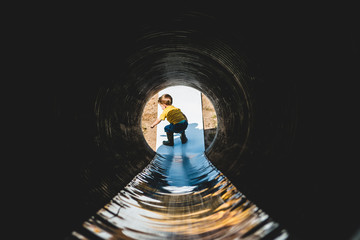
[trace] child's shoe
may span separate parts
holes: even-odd
[[[170,133],[171,132],[167,132],[167,135],[168,141],[163,141],[163,144],[169,146],[174,146],[174,137],[172,132]]]
[[[181,132],[180,140],[181,139],[182,144],[186,143],[188,140],[185,134],[185,130],[182,134]]]

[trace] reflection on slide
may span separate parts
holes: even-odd
[[[188,157],[185,152],[187,143],[181,146],[185,153],[181,155],[157,155],[144,171],[136,176],[130,184],[115,197],[112,201],[97,212],[94,216],[84,223],[84,230],[73,232],[73,237],[78,236],[78,239],[89,238],[93,235],[106,239],[236,239],[242,237],[241,239],[287,239],[288,233],[283,229],[258,207],[245,198],[227,178],[210,163],[204,154]]]

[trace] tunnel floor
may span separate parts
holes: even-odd
[[[163,125],[158,125],[157,136],[157,154],[147,167],[140,173],[121,191],[107,204],[83,224],[81,229],[75,229],[70,236],[75,239],[212,239],[288,239],[288,232],[284,229],[267,214],[244,196],[205,156],[201,112],[196,110],[201,107],[201,102],[189,97],[193,95],[200,98],[200,91],[183,88],[176,88],[164,89],[159,95],[164,91],[170,93],[178,103],[183,102],[182,107],[189,119],[189,126],[186,132],[189,140],[186,144],[181,144],[179,137],[175,135],[175,147],[170,147],[161,144],[164,139]],[[184,99],[176,92],[183,92]],[[186,99],[193,99],[192,101],[186,101]],[[166,124],[165,120],[161,124]]]

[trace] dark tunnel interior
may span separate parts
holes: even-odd
[[[155,154],[145,141],[141,129],[141,114],[148,99],[165,87],[182,84],[198,89],[209,97],[217,112],[218,128],[215,140],[206,151],[207,158],[231,180],[233,184],[251,200],[287,229],[293,239],[349,239],[360,226],[358,219],[359,212],[354,162],[349,150],[348,138],[344,136],[350,105],[341,102],[350,102],[349,86],[354,79],[354,60],[359,51],[351,47],[351,24],[343,26],[333,18],[321,17],[318,10],[302,9],[283,11],[266,8],[250,8],[229,5],[217,6],[149,6],[127,6],[111,12],[68,10],[66,15],[49,13],[51,19],[46,26],[51,29],[46,48],[50,57],[47,79],[52,84],[48,93],[52,123],[48,130],[46,174],[44,181],[51,186],[46,188],[51,197],[51,205],[56,205],[42,221],[54,235],[63,238],[105,204],[149,164]]]

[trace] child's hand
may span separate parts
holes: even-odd
[[[154,123],[149,127],[153,128],[162,121],[161,120],[161,119],[158,118],[158,119],[154,121]]]

